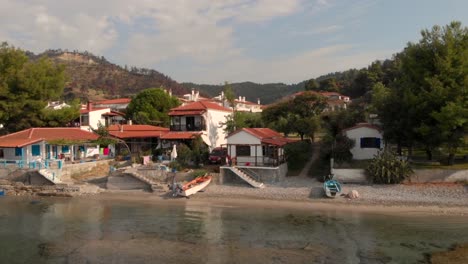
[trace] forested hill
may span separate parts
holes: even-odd
[[[233,83],[229,84],[232,88],[236,96],[245,96],[247,101],[257,102],[257,99],[260,99],[261,104],[269,104],[274,102],[280,99],[285,96],[295,93],[295,92],[304,90],[304,82],[297,84],[289,85],[282,83],[277,83],[261,84],[250,82],[242,82],[240,83]],[[198,90],[203,94],[213,97],[219,95],[221,91],[223,91],[226,85],[193,84],[195,83],[181,83],[185,88],[190,89],[194,88]]]
[[[187,90],[181,85],[167,76],[155,70],[134,67],[128,68],[119,66],[108,61],[103,57],[99,57],[87,52],[72,52],[60,50],[49,50],[45,52],[37,55],[31,53],[27,53],[30,58],[36,59],[42,56],[48,57],[55,62],[65,65],[69,81],[66,86],[64,92],[65,99],[80,98],[92,100],[97,100],[107,98],[127,96],[135,94],[147,88],[158,87],[162,86],[168,89],[172,89],[173,93],[177,95],[187,94]]]

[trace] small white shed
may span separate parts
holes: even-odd
[[[383,140],[383,136],[382,132],[380,128],[374,125],[367,123],[358,123],[357,125],[343,130],[344,135],[346,135],[349,139],[354,140],[355,144],[353,148],[350,150],[353,156],[353,159],[358,160],[372,159],[384,146]]]
[[[227,145],[228,155],[235,159],[238,165],[255,166],[277,166],[280,164],[285,162],[284,151],[283,146],[294,141],[284,137],[279,133],[268,128],[242,128],[228,135],[227,140]]]

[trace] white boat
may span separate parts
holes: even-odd
[[[334,198],[340,194],[342,190],[341,185],[338,181],[334,180],[326,180],[323,185],[324,191],[326,196],[330,198]]]
[[[175,191],[174,196],[182,196],[187,197],[196,193],[200,191],[206,187],[211,181],[213,177],[209,175],[205,175],[201,177],[198,177],[195,179],[181,186],[176,187]]]

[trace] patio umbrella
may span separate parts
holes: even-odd
[[[171,160],[175,160],[177,157],[177,151],[176,146],[174,143],[173,148],[171,154]]]

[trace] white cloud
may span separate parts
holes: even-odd
[[[295,15],[307,9],[314,13],[332,7],[334,3],[328,0],[319,0],[312,2],[305,0],[158,0],[103,0],[99,1],[91,0],[72,1],[52,0],[35,1],[21,0],[0,0],[0,38],[22,48],[36,52],[51,48],[87,50],[96,54],[105,56],[112,61],[124,64],[160,69],[154,66],[181,60],[188,64],[183,65],[171,72],[163,72],[180,81],[215,82],[249,80],[265,82],[274,81],[293,82],[312,77],[311,75],[324,73],[355,65],[363,66],[378,57],[382,53],[363,53],[348,56],[351,46],[335,44],[331,46],[297,53],[288,57],[284,56],[261,60],[247,57],[236,34],[239,27],[261,23],[265,24],[277,18]],[[296,34],[329,34],[341,30],[343,26],[335,24]]]

